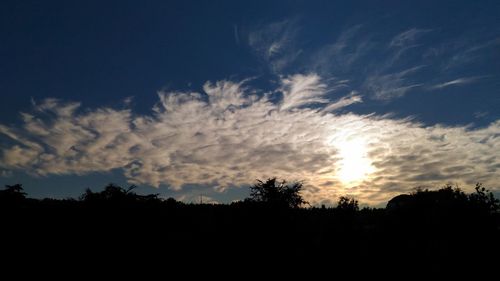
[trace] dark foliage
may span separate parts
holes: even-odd
[[[345,196],[341,196],[338,201],[337,205],[337,209],[345,211],[354,212],[359,211],[359,208],[358,201],[353,198],[352,198]]]
[[[393,211],[423,213],[451,213],[456,214],[465,212],[470,213],[491,214],[500,211],[500,201],[494,197],[493,193],[488,190],[478,183],[475,188],[475,192],[471,194],[467,194],[458,188],[454,188],[449,184],[438,190],[418,189],[411,194],[405,194],[397,196],[390,200],[387,205],[387,209]]]
[[[282,207],[297,208],[307,203],[302,197],[300,193],[303,187],[303,184],[299,182],[293,183],[290,185],[285,182],[287,181],[278,181],[277,178],[271,178],[265,181],[258,180],[256,184],[250,187],[251,191],[250,196],[251,196],[250,200],[256,202],[262,203],[270,206],[277,207]]]
[[[85,193],[80,197],[80,201],[89,204],[112,205],[120,205],[127,206],[139,204],[152,204],[159,203],[162,201],[158,198],[158,194],[143,195],[139,195],[132,191],[137,187],[133,185],[126,189],[112,183],[110,183],[105,187],[103,191],[99,192],[94,192],[89,189],[86,189]]]
[[[21,185],[7,186],[0,194],[0,210],[2,215],[0,237],[3,254],[12,260],[39,255],[38,260],[46,259],[48,255],[57,257],[90,256],[94,259],[104,258],[103,265],[111,259],[162,259],[162,255],[191,262],[199,257],[201,263],[218,260],[210,253],[217,253],[235,262],[240,262],[242,257],[250,257],[261,264],[276,265],[278,261],[299,267],[298,261],[309,262],[328,268],[355,264],[368,272],[391,271],[395,268],[418,268],[417,272],[461,270],[487,267],[500,250],[500,229],[499,202],[487,189],[477,184],[475,193],[469,194],[450,186],[437,190],[419,190],[411,194],[397,196],[389,202],[386,209],[360,208],[356,199],[348,197],[340,197],[336,208],[321,207],[297,208],[305,203],[300,194],[301,184],[288,184],[271,179],[264,182],[260,181],[252,187],[252,195],[249,200],[227,204],[184,204],[172,198],[163,199],[156,195],[139,195],[134,192],[134,187],[126,188],[111,184],[99,192],[88,190],[78,199],[53,200],[49,199],[38,200],[26,198]]]
[[[473,206],[481,211],[486,212],[490,212],[492,213],[500,211],[500,200],[494,197],[493,193],[488,190],[484,187],[483,187],[481,183],[477,183],[475,189],[475,193],[469,195],[468,200],[470,205]]]
[[[23,189],[21,184],[17,184],[13,185],[6,185],[4,190],[0,191],[0,204],[5,205],[13,205],[22,204],[26,198],[26,194]]]

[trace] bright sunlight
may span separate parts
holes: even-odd
[[[369,158],[367,156],[367,150],[366,143],[361,139],[355,139],[351,140],[347,140],[336,144],[341,159],[339,168],[337,171],[338,178],[347,186],[351,186],[365,179],[374,169]]]

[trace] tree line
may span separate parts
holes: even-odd
[[[418,189],[411,193],[396,196],[389,201],[386,208],[361,208],[355,198],[344,196],[339,198],[335,207],[311,206],[301,195],[303,183],[289,183],[273,178],[258,181],[250,187],[250,196],[242,201],[225,204],[187,204],[171,198],[163,199],[157,194],[143,195],[137,194],[135,185],[125,188],[111,183],[101,191],[86,190],[78,199],[29,199],[20,184],[8,185],[0,193],[0,240],[3,246],[16,245],[14,253],[22,253],[19,245],[28,250],[46,247],[43,252],[52,252],[55,247],[62,249],[85,249],[94,254],[105,249],[112,249],[117,253],[124,251],[141,251],[146,255],[152,253],[166,253],[170,255],[188,253],[191,258],[203,253],[220,253],[268,258],[288,259],[294,262],[301,260],[327,255],[322,261],[358,262],[367,266],[379,262],[384,266],[405,268],[411,262],[415,267],[436,270],[469,266],[484,267],[489,255],[500,253],[500,203],[487,188],[477,184],[473,193],[467,193],[448,184],[438,190]]]
[[[458,188],[448,184],[437,190],[422,189],[418,188],[412,193],[398,195],[388,201],[386,209],[394,211],[407,211],[419,209],[434,209],[442,208],[480,211],[486,214],[497,213],[500,209],[500,200],[495,198],[494,194],[478,182],[475,187],[475,192],[468,194]],[[61,200],[49,199],[36,200],[28,198],[21,184],[6,185],[4,190],[0,190],[0,206],[7,207],[21,206],[27,203],[66,201],[66,203],[77,202],[98,205],[119,205],[123,206],[142,205],[156,205],[161,204],[174,205],[185,204],[172,198],[164,199],[157,194],[140,195],[133,191],[138,187],[134,185],[125,188],[110,182],[101,192],[92,191],[89,187],[78,199],[65,199]],[[281,209],[295,209],[307,207],[313,208],[302,196],[303,182],[289,182],[275,178],[270,178],[266,180],[257,180],[255,184],[250,187],[250,196],[242,201],[236,202],[231,205],[250,205]],[[337,209],[356,212],[360,210],[358,200],[348,196],[340,196],[336,205]]]

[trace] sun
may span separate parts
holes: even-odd
[[[373,172],[374,168],[372,165],[370,160],[367,155],[367,149],[366,142],[361,139],[351,139],[336,143],[335,145],[341,158],[337,172],[337,176],[342,183],[347,186],[352,186],[364,180],[369,174]]]

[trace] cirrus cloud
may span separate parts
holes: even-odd
[[[482,128],[472,128],[465,126],[450,127],[441,125],[426,126],[411,119],[395,119],[386,115],[338,113],[338,109],[363,101],[356,93],[330,100],[332,92],[328,84],[315,74],[298,74],[282,78],[279,86],[272,91],[263,92],[251,86],[248,81],[237,82],[224,80],[204,83],[203,92],[160,92],[158,102],[149,115],[137,115],[129,108],[123,109],[103,108],[82,110],[81,104],[49,99],[34,104],[33,112],[21,114],[22,126],[0,126],[0,133],[8,140],[1,143],[0,168],[4,170],[23,170],[32,175],[73,174],[79,175],[121,169],[131,183],[159,186],[163,184],[178,190],[189,184],[207,185],[219,190],[251,184],[254,179],[276,176],[305,182],[304,196],[313,204],[328,203],[336,200],[337,196],[348,193],[369,204],[379,204],[397,193],[405,192],[422,185],[435,186],[450,181],[467,186],[479,180],[495,189],[495,179],[500,175],[500,120]],[[346,158],[351,157],[349,163],[361,162],[368,168],[361,178],[349,183],[343,182],[339,175],[345,172]],[[282,98],[277,101],[275,95]]]

